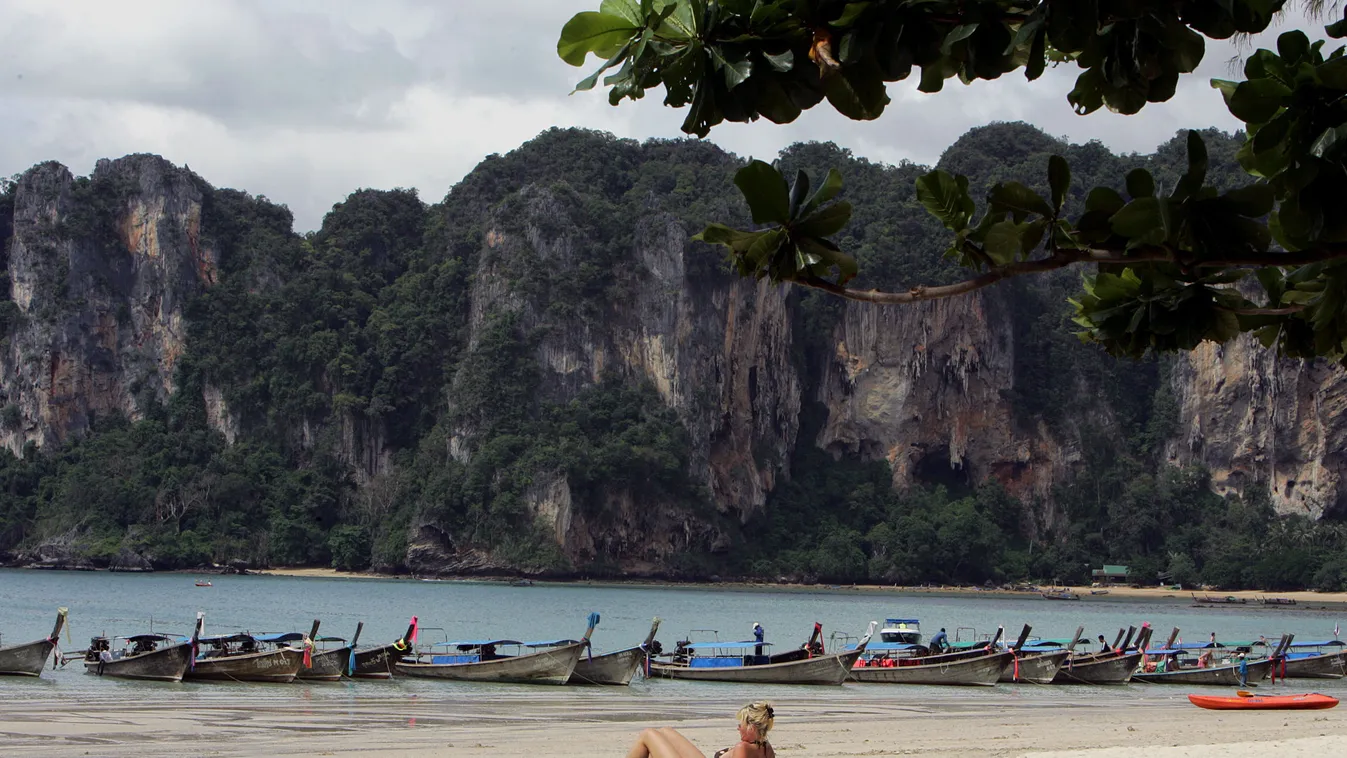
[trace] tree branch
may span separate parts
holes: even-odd
[[[818,277],[809,277],[793,280],[798,284],[820,290],[849,300],[884,305],[897,305],[955,297],[986,287],[1008,278],[1051,271],[1082,263],[1129,265],[1140,263],[1172,263],[1200,268],[1225,268],[1281,266],[1298,266],[1347,258],[1347,244],[1337,243],[1302,251],[1241,254],[1224,258],[1180,261],[1170,249],[1157,246],[1124,251],[1103,249],[1081,250],[1059,250],[1048,258],[1014,263],[992,268],[985,273],[964,281],[946,285],[917,285],[903,292],[850,289]],[[1303,306],[1291,306],[1286,308],[1258,309],[1230,309],[1240,315],[1290,315],[1303,310]]]

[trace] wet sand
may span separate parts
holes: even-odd
[[[365,698],[278,709],[239,698],[181,707],[168,702],[150,705],[106,700],[82,705],[38,699],[0,702],[0,754],[25,758],[83,756],[158,758],[164,756],[332,756],[365,755],[406,757],[530,755],[568,757],[622,756],[640,727],[675,725],[708,754],[735,741],[733,713],[740,704],[713,696],[658,701],[597,697],[559,705],[535,688],[524,688],[523,694],[457,701],[396,698]],[[1139,703],[1074,705],[1067,691],[1049,704],[1019,705],[1006,698],[951,699],[932,704],[904,701],[901,687],[895,689],[892,701],[831,701],[826,691],[812,690],[776,702],[778,721],[772,739],[781,756],[1033,756],[1037,758],[1125,758],[1143,750],[1149,758],[1337,755],[1347,735],[1347,711],[1222,713],[1196,709],[1178,692]]]

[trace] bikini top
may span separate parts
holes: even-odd
[[[734,749],[737,745],[725,748],[724,748],[714,753],[712,758],[720,758]],[[756,745],[760,748],[766,748],[767,744],[766,740],[753,743],[747,743]]]

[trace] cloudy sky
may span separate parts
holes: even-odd
[[[99,0],[0,0],[0,176],[53,158],[86,175],[98,158],[148,151],[189,166],[217,186],[238,187],[290,206],[300,231],[315,228],[330,206],[358,187],[417,187],[426,201],[436,201],[486,154],[508,151],[551,126],[584,126],[635,138],[680,136],[682,113],[663,107],[658,96],[612,108],[598,91],[568,96],[573,84],[589,72],[568,67],[554,54],[557,34],[571,14],[597,8],[596,0]],[[953,82],[939,95],[917,94],[914,81],[891,87],[894,103],[877,122],[853,123],[820,106],[790,126],[759,124],[717,126],[710,139],[741,155],[772,157],[782,146],[798,140],[832,140],[871,160],[934,162],[953,139],[971,127],[999,120],[1023,120],[1075,141],[1099,139],[1118,151],[1148,151],[1183,127],[1237,127],[1206,78],[1231,76],[1232,46],[1212,44],[1199,75],[1188,77],[1171,103],[1148,106],[1140,116],[1074,115],[1066,99],[1077,70],[1052,71],[1032,86],[1016,75],[964,88]],[[1275,37],[1265,34],[1255,45],[1270,46]],[[1283,25],[1303,23],[1290,13]]]

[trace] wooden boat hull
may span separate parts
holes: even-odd
[[[1063,651],[1018,656],[1018,661],[1013,660],[1005,666],[998,681],[1002,682],[1015,683],[1051,684],[1058,671],[1070,655],[1069,651]]]
[[[421,663],[408,660],[395,661],[393,667],[397,674],[416,677],[467,681],[538,684],[566,684],[585,646],[582,641],[529,654],[479,662],[438,664],[434,663]]]
[[[1237,697],[1211,696],[1189,694],[1188,698],[1193,704],[1206,709],[1217,710],[1319,710],[1332,708],[1338,705],[1339,699],[1316,693],[1294,695]]]
[[[50,638],[29,643],[0,648],[0,675],[39,677],[56,644]]]
[[[1277,666],[1277,676],[1285,678],[1302,678],[1339,679],[1347,675],[1347,651],[1342,651],[1306,657],[1287,659]]]
[[[1243,686],[1244,682],[1241,677],[1238,664],[1231,664],[1204,668],[1186,669],[1170,672],[1134,673],[1132,680],[1154,684],[1173,684],[1227,686]],[[1272,660],[1263,660],[1249,663],[1247,667],[1247,683],[1254,683],[1267,678],[1271,670]]]
[[[307,667],[301,667],[297,675],[298,679],[308,681],[337,681],[346,673],[350,660],[351,646],[344,647],[313,653],[310,658],[311,665]]]
[[[365,649],[356,649],[355,654],[355,670],[348,675],[353,678],[364,679],[391,679],[394,673],[394,664],[401,654],[392,643]]]
[[[1084,658],[1068,659],[1059,669],[1051,683],[1058,684],[1123,684],[1129,682],[1142,656],[1140,652],[1121,655],[1111,655],[1104,657],[1093,654]]]
[[[568,684],[585,684],[626,686],[643,666],[646,656],[645,649],[637,647],[591,657],[582,654],[568,680]]]
[[[799,660],[748,666],[722,667],[692,667],[685,664],[652,661],[650,676],[693,681],[717,681],[747,683],[793,684],[814,685],[840,685],[845,681],[851,668],[863,651],[855,650],[843,653],[818,656]]]
[[[85,660],[86,673],[95,675],[127,679],[178,682],[183,679],[192,661],[191,643],[181,643],[138,655],[94,661]]]
[[[997,682],[1007,664],[1014,662],[1011,652],[999,652],[977,657],[921,664],[890,667],[871,666],[851,669],[849,673],[852,680],[860,682],[904,684],[979,686],[992,686]]]
[[[290,647],[278,650],[198,659],[183,678],[190,681],[226,681],[288,683],[294,680],[303,666],[303,652]]]

